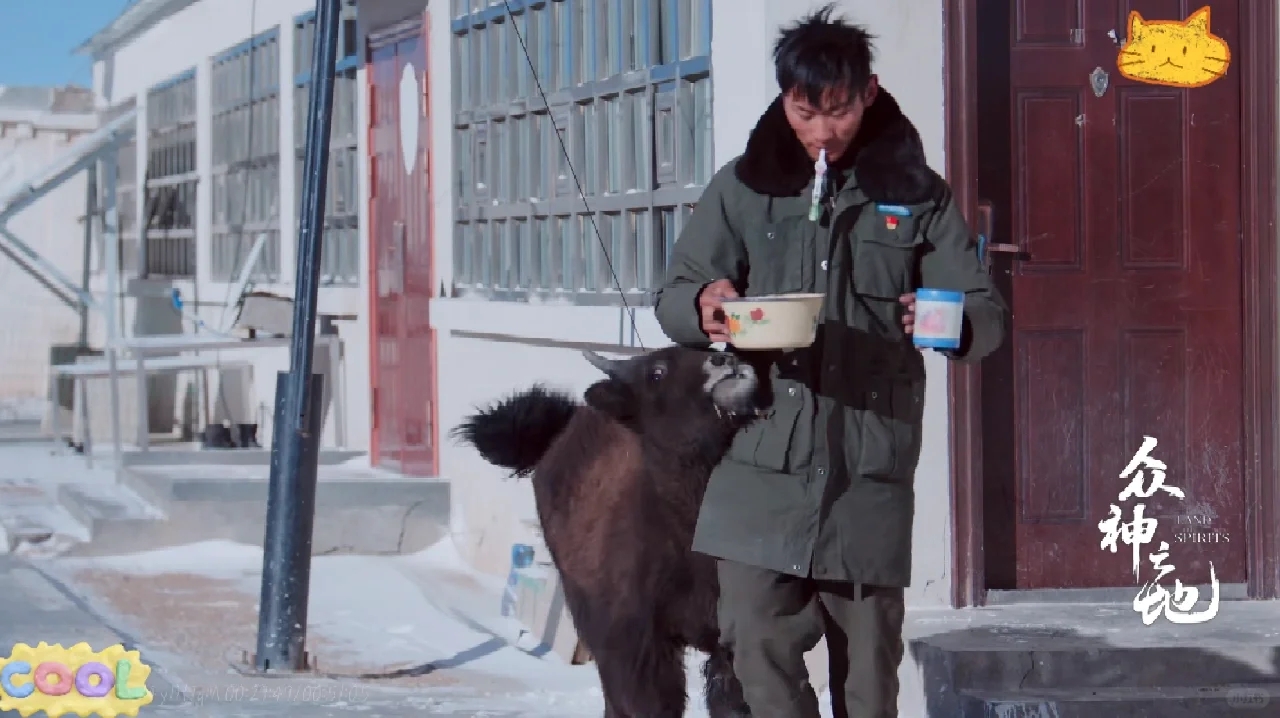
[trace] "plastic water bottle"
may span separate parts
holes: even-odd
[[[501,603],[501,615],[505,617],[513,615],[516,603],[516,591],[518,584],[519,571],[532,565],[534,553],[533,546],[517,543],[512,545],[511,552],[511,567]]]

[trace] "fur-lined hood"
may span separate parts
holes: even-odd
[[[881,87],[875,100],[867,110],[852,149],[853,174],[859,188],[871,201],[900,204],[925,203],[936,198],[942,184],[941,178],[927,165],[919,133],[888,92]],[[802,194],[813,178],[813,163],[787,121],[780,94],[761,117],[749,137],[745,151],[736,164],[735,174],[739,181],[756,193],[772,197],[790,197]]]

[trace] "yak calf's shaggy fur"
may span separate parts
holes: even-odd
[[[690,550],[699,507],[711,472],[727,450],[735,434],[763,405],[754,370],[731,354],[670,347],[625,361],[611,361],[590,353],[587,358],[607,376],[585,392],[585,404],[536,386],[479,412],[454,431],[490,462],[531,478],[547,548],[563,582],[567,605],[580,638],[595,658],[605,697],[607,717],[657,718],[682,716],[688,703],[683,658],[688,646],[710,654],[703,668],[708,708],[714,718],[749,716],[728,652],[720,643],[716,615],[719,590],[714,560]]]

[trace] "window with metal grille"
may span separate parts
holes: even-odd
[[[250,276],[257,281],[273,282],[280,280],[280,162],[279,49],[277,29],[269,30],[216,56],[212,62],[212,210],[211,277],[216,281],[230,281],[238,277],[258,237],[265,237],[264,248]]]
[[[677,235],[713,172],[710,62],[711,0],[453,0],[454,232],[454,294],[517,301],[564,300],[586,304],[650,303]]]
[[[145,195],[141,267],[144,276],[173,277],[194,277],[196,272],[195,216],[198,179],[196,164],[196,123],[195,72],[193,68],[148,90],[146,105],[146,154]],[[132,217],[132,194],[129,190],[136,177],[136,164],[133,155],[121,156],[118,203],[121,208],[121,237],[125,237],[125,221],[136,238],[137,226]],[[131,143],[121,148],[121,155],[132,152],[135,146]]]
[[[355,286],[360,284],[359,220],[361,213],[358,191],[357,69],[359,61],[355,0],[344,0],[340,22],[340,32],[334,88],[321,268],[321,282],[325,284]],[[307,113],[310,100],[312,57],[315,39],[315,12],[311,11],[296,18],[294,24],[294,74],[295,206],[300,206],[305,152]]]

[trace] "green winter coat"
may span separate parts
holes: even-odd
[[[818,222],[808,219],[814,168],[786,121],[779,98],[765,113],[750,136],[745,152],[715,174],[678,239],[656,305],[656,317],[671,341],[688,346],[709,346],[696,305],[699,288],[716,279],[729,278],[742,296],[815,291],[827,295],[816,343],[807,349],[782,352],[743,352],[769,377],[773,398],[772,412],[738,434],[725,460],[714,470],[701,508],[693,550],[794,575],[888,586],[910,585],[915,472],[920,452],[925,383],[924,356],[902,329],[900,296],[922,286],[966,292],[963,346],[947,355],[959,361],[977,361],[998,348],[1006,332],[1007,310],[977,256],[973,238],[944,181],[926,165],[918,133],[883,89],[867,112],[855,144],[852,167],[829,169],[829,178],[843,186],[828,193]]]

